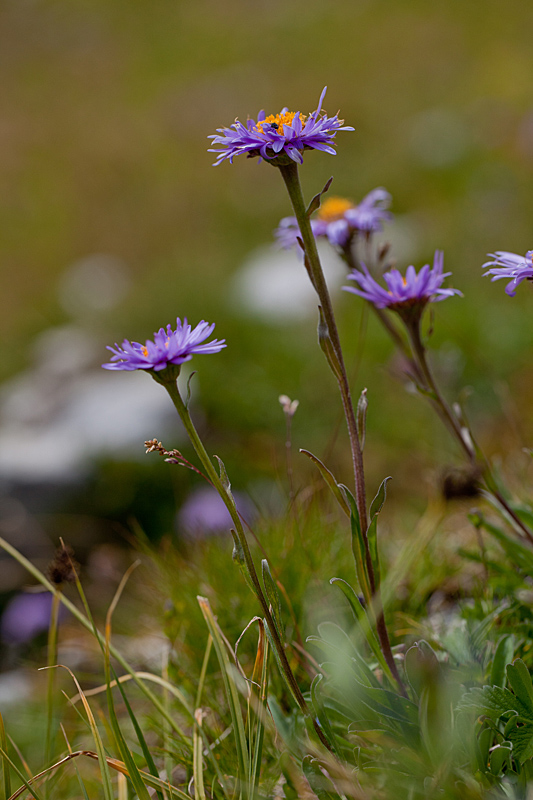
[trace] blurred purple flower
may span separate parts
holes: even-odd
[[[49,626],[53,595],[48,592],[38,593],[21,593],[12,598],[5,609],[0,622],[0,634],[3,641],[10,644],[22,644],[29,641],[39,634],[48,630]]]
[[[203,538],[207,535],[227,531],[234,526],[229,513],[223,501],[215,489],[208,487],[201,487],[192,492],[182,505],[178,513],[178,524],[181,531],[186,535],[192,538]],[[238,511],[249,523],[255,516],[255,509],[247,496],[238,492],[233,493]]]
[[[372,303],[378,308],[387,308],[398,311],[415,306],[421,308],[428,302],[436,302],[456,294],[461,295],[461,291],[451,288],[441,288],[442,281],[452,273],[443,273],[443,251],[436,251],[432,268],[427,264],[417,273],[413,265],[408,267],[404,278],[397,269],[391,269],[383,275],[387,289],[380,285],[371,275],[367,267],[363,264],[363,272],[353,271],[347,276],[359,284],[359,288],[351,287],[343,287],[344,290],[358,295]]]
[[[225,340],[215,340],[205,344],[201,344],[212,332],[216,325],[201,321],[193,330],[185,317],[183,323],[177,317],[177,326],[175,332],[169,324],[166,329],[161,328],[154,335],[154,340],[147,340],[144,346],[137,342],[124,341],[121,346],[107,347],[113,354],[110,362],[102,365],[105,369],[130,371],[139,369],[160,371],[164,369],[170,364],[179,365],[191,359],[194,354],[219,352],[222,348],[226,347]]]
[[[505,290],[509,296],[514,297],[518,286],[524,279],[533,279],[533,249],[526,252],[525,256],[521,256],[517,254],[505,251],[497,251],[488,256],[494,260],[486,262],[482,268],[492,266],[492,269],[488,269],[485,275],[492,275],[491,281],[507,278],[511,279]]]
[[[358,205],[354,205],[351,201],[340,197],[330,197],[323,202],[315,217],[311,222],[312,231],[315,237],[326,237],[333,246],[346,247],[352,236],[358,233],[371,233],[382,230],[382,223],[386,220],[390,220],[393,216],[388,210],[391,200],[390,194],[384,188],[378,188],[371,191]],[[295,246],[300,235],[299,228],[295,217],[285,217],[280,223],[274,234],[281,246],[286,249]]]
[[[327,86],[320,96],[318,108],[308,116],[295,112],[290,112],[285,106],[279,114],[267,116],[264,111],[259,112],[257,122],[249,118],[245,125],[237,119],[231,126],[217,129],[217,134],[209,136],[218,147],[210,148],[209,152],[218,153],[215,166],[228,158],[231,164],[236,155],[246,154],[250,157],[259,156],[267,160],[273,160],[284,154],[297,163],[303,163],[302,153],[304,149],[317,149],[335,155],[334,138],[337,131],[342,130],[352,131],[352,127],[342,125],[344,121],[339,119],[337,114],[330,118],[321,109]]]

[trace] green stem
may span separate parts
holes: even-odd
[[[328,362],[337,380],[340,392],[349,435],[355,480],[355,494],[365,551],[365,560],[371,591],[377,606],[381,606],[368,539],[368,523],[363,458],[348,378],[344,362],[341,345],[331,300],[322,268],[301,187],[297,165],[293,163],[279,166],[297,219],[305,251],[305,263],[312,283],[319,298],[321,310],[333,350],[333,358],[328,357]],[[402,692],[405,691],[392,654],[388,632],[382,611],[376,621],[376,628],[383,654]]]
[[[304,716],[312,718],[315,729],[322,743],[331,750],[330,745],[312,715],[289,664],[282,641],[279,637],[274,621],[271,614],[269,604],[264,594],[256,571],[242,523],[234,502],[226,490],[196,430],[188,410],[181,397],[175,379],[162,378],[153,373],[155,380],[165,387],[176,408],[194,449],[204,468],[206,475],[219,494],[229,512],[235,527],[235,531],[244,555],[245,565],[263,614],[268,624],[285,677]]]
[[[45,745],[45,762],[48,767],[52,760],[53,742],[54,714],[54,686],[55,670],[49,668],[47,678],[47,721]],[[53,595],[48,636],[47,661],[48,668],[57,665],[58,626],[58,622],[60,602],[60,590],[58,587]],[[48,778],[45,785],[45,796],[48,797]]]
[[[355,480],[356,498],[362,529],[366,539],[367,521],[366,498],[363,458],[358,435],[355,415],[337,327],[332,304],[317,250],[316,243],[311,227],[299,179],[298,166],[294,163],[278,166],[283,178],[297,219],[305,250],[306,263],[311,281],[318,296],[337,363],[337,369],[332,368],[339,386],[350,442]],[[373,566],[368,557],[369,574],[372,575],[371,584],[373,581]]]
[[[458,441],[472,466],[478,464],[478,458],[482,462],[480,466],[481,474],[487,490],[496,500],[509,516],[521,535],[533,545],[533,536],[531,532],[504,498],[497,486],[487,461],[476,444],[471,432],[465,437],[463,427],[456,415],[450,407],[441,393],[432,374],[427,358],[426,351],[420,335],[420,320],[413,322],[406,321],[406,327],[408,332],[413,354],[425,382],[424,390],[429,393],[434,406],[445,424]]]

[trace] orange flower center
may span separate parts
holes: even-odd
[[[285,113],[267,116],[264,120],[258,122],[256,126],[260,133],[264,133],[271,129],[273,128],[283,135],[283,125],[290,125],[297,114],[294,112],[285,112]],[[306,116],[300,113],[300,120],[303,127],[305,124]],[[265,131],[263,126],[267,126],[266,131]]]
[[[142,346],[141,350],[144,356],[147,357],[148,357],[148,349],[144,346]]]
[[[342,218],[347,210],[355,207],[353,203],[345,198],[339,197],[330,197],[323,202],[317,214],[318,218],[326,222],[332,222]]]

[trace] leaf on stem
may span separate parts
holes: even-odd
[[[330,177],[322,190],[317,194],[313,197],[306,211],[307,215],[309,216],[320,208],[322,195],[326,193],[329,189],[333,181],[333,177]]]
[[[329,330],[321,305],[319,308],[319,321],[317,330],[319,345],[325,355],[330,367],[339,382],[342,378],[342,370],[340,362],[330,337]]]
[[[364,449],[366,434],[366,417],[368,405],[367,396],[367,389],[365,388],[361,393],[357,406],[356,416],[357,430],[361,451],[365,450]]]
[[[347,516],[350,516],[350,508],[346,500],[346,498],[342,489],[329,469],[325,466],[321,460],[309,451],[303,448],[298,452],[305,454],[318,468],[324,480],[329,487],[342,509]]]
[[[267,559],[263,559],[261,563],[262,569],[262,574],[264,589],[272,610],[273,619],[279,636],[281,641],[284,642],[284,628],[282,620],[282,611],[281,600],[278,588],[272,576]]]

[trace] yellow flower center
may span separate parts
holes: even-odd
[[[273,128],[283,135],[283,125],[290,125],[297,114],[294,112],[285,112],[285,113],[267,116],[264,120],[258,122],[256,126],[259,132],[264,133]],[[300,120],[303,127],[305,124],[306,116],[300,113]],[[263,126],[267,126],[265,131]]]
[[[144,356],[147,357],[148,357],[148,349],[144,346],[142,346],[141,350]]]
[[[323,202],[317,214],[318,218],[326,222],[332,222],[342,218],[345,212],[350,209],[355,207],[353,203],[345,198],[339,197],[330,197]]]

